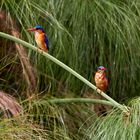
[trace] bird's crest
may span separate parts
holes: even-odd
[[[100,66],[96,69],[101,70],[106,70],[106,68],[102,66]]]
[[[45,32],[42,26],[38,25],[36,26],[35,27],[36,30],[40,30],[44,32]]]

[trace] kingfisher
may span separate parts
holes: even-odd
[[[35,40],[39,48],[40,49],[46,52],[48,52],[49,48],[49,43],[47,35],[46,36],[45,31],[42,26],[38,25],[33,28],[27,29],[29,32],[35,32]]]
[[[104,92],[107,90],[108,86],[108,79],[107,79],[105,71],[106,71],[106,68],[102,66],[99,66],[97,69],[97,73],[96,71],[94,79],[97,87]]]

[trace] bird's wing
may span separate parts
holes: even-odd
[[[41,33],[43,34],[40,34],[37,40],[37,42],[40,42],[37,44],[42,44],[40,45],[39,45],[41,49],[42,48],[44,50],[49,50],[49,42],[47,36],[46,37],[45,33]]]
[[[47,49],[49,50],[49,41],[47,36],[45,34],[44,39],[44,40],[46,44]]]

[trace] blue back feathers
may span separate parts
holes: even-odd
[[[48,51],[49,49],[49,43],[48,38],[45,34],[45,42],[47,46]]]

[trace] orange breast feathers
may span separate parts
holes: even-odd
[[[37,33],[39,32],[35,33],[35,39],[37,44],[39,48],[45,51],[48,51],[46,42],[45,41],[45,33]]]
[[[108,79],[106,77],[105,73],[102,73],[96,72],[95,77],[94,77],[96,85],[100,90],[105,91],[107,90],[108,86]]]

